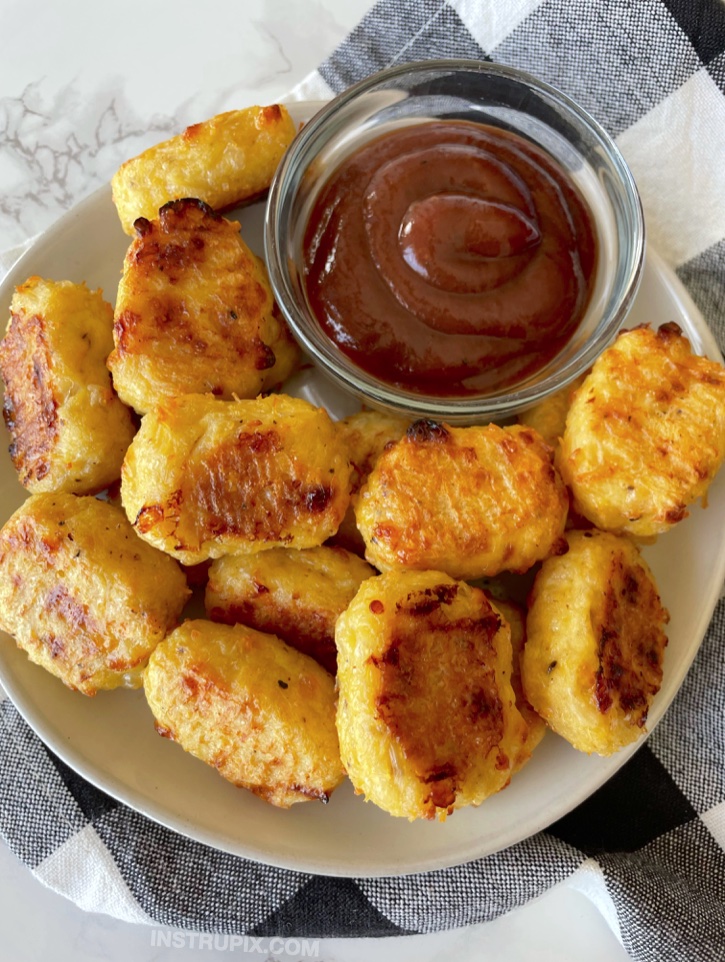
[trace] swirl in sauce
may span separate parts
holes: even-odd
[[[316,198],[304,235],[305,288],[310,306],[326,334],[362,369],[384,381],[417,392],[443,397],[492,392],[539,371],[565,346],[582,318],[593,284],[597,248],[591,212],[566,173],[540,149],[516,135],[495,128],[458,121],[440,121],[399,129],[368,143],[341,163]]]

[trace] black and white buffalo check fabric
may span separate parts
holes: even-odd
[[[645,745],[599,792],[548,830],[505,851],[456,868],[400,878],[332,879],[266,867],[215,851],[163,829],[89,786],[44,748],[6,699],[0,706],[0,829],[11,847],[39,878],[85,907],[129,920],[205,931],[303,937],[387,935],[428,932],[488,920],[521,905],[566,878],[587,892],[600,907],[630,954],[636,960],[725,960],[725,601],[721,600],[698,657],[670,711]],[[528,70],[573,96],[615,136],[637,179],[646,212],[650,240],[677,272],[725,348],[725,4],[718,0],[381,0],[319,70],[292,93],[302,99],[328,97],[380,68],[411,60],[458,57],[488,59]]]

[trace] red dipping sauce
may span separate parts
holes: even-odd
[[[400,128],[373,140],[347,158],[331,176],[316,199],[303,237],[304,277],[307,298],[324,331],[357,366],[385,382],[421,394],[458,397],[489,393],[509,386],[540,370],[569,342],[585,311],[595,279],[596,245],[592,213],[567,174],[544,152],[514,133],[461,121],[441,121]]]

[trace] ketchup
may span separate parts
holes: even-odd
[[[324,331],[356,365],[385,382],[419,393],[441,396],[461,396],[488,393],[511,385],[543,368],[566,344],[579,324],[591,293],[595,271],[596,246],[592,214],[568,175],[543,151],[517,135],[492,127],[461,121],[439,121],[397,129],[364,145],[337,168],[317,196],[303,237],[304,275],[308,302]]]

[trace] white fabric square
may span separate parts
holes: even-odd
[[[485,17],[481,16],[481,0],[451,0],[451,5],[458,13],[461,19],[470,32],[487,54],[498,45],[527,17],[542,4],[545,0],[509,0],[505,3],[492,4]]]
[[[701,820],[708,829],[721,848],[725,851],[725,800],[700,816]]]
[[[59,847],[34,870],[38,879],[54,890],[61,892],[86,911],[101,912],[130,923],[152,924],[153,920],[141,909],[131,894],[109,851],[97,834],[93,826],[89,824]]]
[[[676,266],[694,257],[721,239],[725,230],[725,100],[708,71],[703,68],[677,90],[619,136],[616,141],[631,168],[638,185],[644,206],[649,240],[662,256]]]

